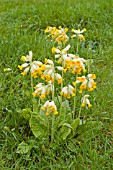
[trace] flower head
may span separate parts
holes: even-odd
[[[23,70],[24,67],[24,71],[20,74],[25,75],[28,73],[29,69],[30,70],[31,74],[34,78],[37,78],[37,74],[41,74],[40,75],[42,74],[41,69],[41,65],[43,65],[43,63],[39,61],[33,61],[32,63],[32,54],[33,56],[32,51],[29,51],[29,55],[25,56],[27,57],[23,56],[21,57],[22,61],[26,61],[27,62],[21,65],[18,65],[19,70]]]
[[[71,96],[75,96],[76,95],[75,92],[75,88],[73,86],[69,85],[64,87],[63,87],[61,91],[61,95],[62,95],[68,98],[69,100]]]
[[[62,28],[60,25],[58,30],[56,27],[55,27],[48,26],[45,31],[45,33],[49,33],[48,37],[50,37],[51,36],[53,40],[54,38],[55,42],[59,43],[57,44],[66,43],[64,42],[68,41],[69,38],[66,34],[66,33],[68,30],[68,28]]]
[[[33,96],[40,96],[40,99],[45,99],[46,96],[50,94],[50,91],[51,93],[53,89],[54,90],[52,85],[51,80],[50,83],[49,81],[47,85],[44,85],[44,83],[40,83],[38,84],[34,87],[35,89],[34,94],[33,92]]]
[[[89,98],[88,100],[89,95],[84,95],[81,100],[82,103],[82,107],[88,106],[89,107],[93,106],[90,104]]]
[[[44,105],[43,105],[41,109],[45,111],[46,111],[46,116],[49,116],[51,112],[52,113],[55,115],[58,114],[57,108],[54,102],[55,101],[51,101],[47,100]]]
[[[84,36],[81,34],[87,31],[86,30],[85,28],[82,30],[79,29],[77,30],[72,29],[72,32],[76,33],[70,37],[72,38],[76,37],[79,38],[81,40],[85,40]]]
[[[86,72],[85,66],[86,60],[77,56],[72,56],[71,54],[70,59],[69,57],[66,61],[65,68],[66,68],[72,72],[73,74],[78,73],[76,74],[81,74],[82,70],[84,72]]]
[[[60,74],[56,73],[55,76],[55,77],[58,82],[58,84],[61,84],[62,80],[62,78]]]
[[[93,91],[96,87],[96,82],[94,82],[94,80],[96,77],[96,75],[94,74],[88,74],[87,77],[83,76],[81,77],[77,77],[76,82],[77,83],[81,83],[80,87],[80,91],[78,92],[83,93],[81,92],[87,88],[88,88],[88,91]]]

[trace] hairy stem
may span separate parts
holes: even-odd
[[[52,121],[51,134],[51,143],[53,143],[54,137],[54,125],[55,115],[53,113],[52,117]],[[55,73],[55,69],[54,71],[54,79],[52,83],[52,101],[54,101],[54,87]]]
[[[60,113],[61,115],[62,107],[62,94],[60,97]],[[62,69],[62,78],[61,87],[61,91],[63,87],[63,81],[64,73]],[[64,64],[62,62],[62,67],[64,67]]]

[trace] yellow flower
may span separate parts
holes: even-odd
[[[27,75],[28,72],[23,72],[21,73],[23,76]]]
[[[23,66],[22,65],[18,65],[19,70],[22,70],[23,68]]]
[[[51,101],[47,100],[44,105],[43,105],[41,109],[45,111],[46,111],[46,116],[49,116],[51,112],[55,115],[59,114],[58,113],[56,106],[54,102],[55,101]]]
[[[23,57],[22,55],[21,60],[24,61],[26,57],[24,55]]]
[[[68,28],[64,28],[64,31],[67,32],[68,30]]]
[[[58,48],[53,47],[52,49],[52,53],[60,53],[60,49]]]
[[[64,87],[63,87],[60,94],[68,98],[69,100],[70,98],[70,96],[75,96],[76,95],[75,92],[75,88],[73,86],[69,85]]]
[[[45,95],[43,94],[41,94],[40,98],[43,99],[45,99]]]
[[[47,63],[51,65],[54,65],[53,61],[49,59],[45,58],[45,64],[47,64]]]
[[[44,112],[46,109],[44,106],[40,108],[43,110]]]
[[[82,29],[85,31],[83,32],[86,32],[86,28]]]
[[[79,30],[72,29],[72,32],[76,33],[70,37],[72,38],[76,37],[79,38],[81,40],[85,40],[85,37],[81,34],[87,31],[86,30],[85,27],[83,30],[77,29]]]
[[[26,71],[27,73],[30,69],[31,75],[35,78],[37,78],[37,74],[41,74],[40,75],[42,74],[41,69],[41,65],[43,65],[42,62],[38,61],[33,61],[32,63],[32,54],[33,56],[32,51],[29,51],[29,55],[25,56],[27,57],[23,56],[22,57],[21,59],[24,61],[25,61],[27,62],[21,65],[18,65],[18,67],[21,71],[24,67],[25,69],[22,73],[22,75],[26,75],[27,74]]]
[[[57,27],[60,29],[63,27],[61,26]]]
[[[46,116],[49,116],[51,114],[48,112],[46,112]]]
[[[55,76],[55,77],[58,82],[58,84],[61,84],[62,80],[62,78],[60,74],[56,73]]]
[[[46,74],[45,79],[46,77],[46,81],[50,81],[50,77],[51,78],[49,74]]]
[[[32,60],[32,54],[33,56],[32,51],[29,51],[29,55],[25,56],[27,57],[23,56],[21,58],[22,61],[27,61],[31,62]]]
[[[41,75],[41,78],[47,82],[50,81],[54,81],[54,65],[53,61],[49,59],[45,59],[45,62],[49,64],[42,65],[41,67],[45,66],[44,67],[44,71]],[[41,70],[43,69],[42,67]]]
[[[82,107],[88,106],[89,107],[93,106],[90,104],[89,98],[88,100],[89,95],[84,95],[81,100],[82,103]]]
[[[32,94],[35,98],[37,95],[36,93],[32,93]]]
[[[94,82],[94,80],[96,77],[96,75],[94,74],[88,74],[87,77],[83,76],[81,77],[77,77],[76,82],[77,83],[82,83],[80,86],[80,91],[78,92],[82,93],[82,91],[86,89],[87,87],[89,92],[93,91],[96,87],[96,82]]]
[[[46,96],[50,94],[50,91],[51,93],[53,89],[54,90],[52,85],[51,80],[50,83],[49,81],[47,85],[44,85],[44,83],[40,83],[35,86],[34,88],[35,90],[33,94],[35,96],[40,96],[40,99],[45,99]]]
[[[42,63],[41,68],[42,71],[45,70],[45,64],[43,64]]]
[[[72,82],[73,85],[76,86],[76,82]]]
[[[57,115],[58,113],[58,111],[54,111],[54,115]]]
[[[27,75],[28,71],[29,71],[29,67],[26,67],[23,72],[21,73],[23,76]],[[26,63],[21,66],[25,67],[23,66],[25,65],[26,66],[27,64]]]
[[[47,33],[51,31],[52,29],[52,27],[51,26],[47,26],[46,30],[43,32]]]

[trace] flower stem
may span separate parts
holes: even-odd
[[[34,112],[35,106],[35,97],[33,95],[32,100],[33,110]],[[31,75],[31,88],[33,94],[33,77]]]
[[[76,101],[76,89],[77,87],[75,83],[75,92],[74,101],[73,114],[73,118],[74,120],[75,113]],[[77,73],[76,77],[76,79],[78,75]]]
[[[79,114],[78,117],[80,118],[81,111],[82,109],[82,105],[79,110]]]
[[[61,116],[62,106],[62,94],[60,97],[60,114]],[[62,69],[62,78],[61,87],[61,91],[63,87],[63,79],[64,73]],[[64,67],[64,64],[62,62],[62,67]]]
[[[35,97],[33,95],[32,100],[33,111],[35,111],[37,109],[35,108],[36,104]],[[34,90],[33,87],[34,87],[32,74],[30,74],[31,78],[31,88],[32,94]],[[31,66],[32,62],[32,60],[30,63]]]
[[[73,114],[73,118],[74,120],[75,113],[76,101],[76,84],[75,86],[75,90],[74,103]]]
[[[46,115],[46,121],[48,133],[48,144],[49,142],[49,135],[50,137],[49,125],[48,117]]]
[[[52,117],[52,121],[51,134],[51,143],[53,143],[54,137],[54,125],[55,115],[53,113]],[[52,101],[54,101],[54,87],[55,73],[55,69],[54,71],[54,79],[52,83]]]
[[[77,39],[77,44],[76,53],[78,54],[79,47],[79,43]]]
[[[53,113],[52,118],[52,123],[51,136],[51,143],[53,143],[54,137],[54,125],[55,115]]]

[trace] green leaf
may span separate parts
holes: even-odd
[[[66,123],[64,123],[61,127],[59,133],[60,131],[60,135],[63,140],[65,140],[71,132],[72,128],[70,124]]]
[[[19,145],[17,149],[16,153],[23,154],[25,154],[29,152],[31,148],[32,147],[23,141],[19,144]]]
[[[31,116],[32,112],[30,108],[25,108],[27,109],[23,109],[21,112],[22,116],[27,120],[29,120]]]
[[[71,125],[73,129],[74,132],[78,126],[80,122],[80,118],[76,118],[72,123]]]
[[[71,152],[77,153],[75,152],[77,152],[76,139],[72,139],[68,142],[67,147]]]
[[[36,114],[32,114],[32,115],[29,122],[30,124],[31,129],[35,137],[36,137],[40,139],[45,139],[47,136],[47,130],[48,132],[47,127],[45,121],[41,116],[41,115]]]

